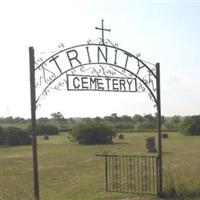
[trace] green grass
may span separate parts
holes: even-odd
[[[41,200],[112,200],[120,199],[131,196],[127,194],[106,193],[104,181],[104,162],[103,158],[97,157],[95,155],[102,152],[109,151],[121,154],[128,154],[132,155],[139,154],[146,154],[145,143],[145,138],[152,135],[157,136],[153,133],[125,133],[125,140],[118,141],[112,145],[90,145],[86,146],[70,143],[67,139],[67,134],[62,134],[58,136],[50,136],[50,140],[43,140],[41,136],[38,139],[38,150]],[[164,180],[165,184],[164,187],[166,194],[175,193],[182,199],[189,195],[188,199],[193,199],[194,196],[200,196],[200,137],[196,137],[182,136],[176,133],[170,133],[168,139],[163,139],[163,152]],[[0,148],[0,200],[33,200],[33,186],[32,163],[32,151],[31,146],[25,146],[21,147]]]
[[[178,196],[182,199],[187,196],[200,196],[200,140],[200,136],[184,136],[177,134],[170,134],[170,139],[163,140],[164,157],[163,160],[165,180],[166,191],[172,189],[176,192]],[[187,197],[190,199],[192,197]]]

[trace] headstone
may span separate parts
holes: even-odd
[[[118,137],[118,139],[124,140],[122,139],[124,139],[124,135],[122,134],[121,133]]]
[[[9,137],[6,135],[5,136],[5,145],[8,146],[10,145]]]
[[[146,147],[148,152],[157,152],[155,145],[155,137],[148,137],[150,138],[146,138]]]
[[[43,140],[49,140],[49,137],[47,133],[45,133],[43,138],[45,139]]]
[[[163,133],[161,134],[162,138],[168,138],[168,134],[167,133]]]
[[[112,142],[112,136],[107,136],[107,141],[106,142],[107,144],[111,144]]]

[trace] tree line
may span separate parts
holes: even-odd
[[[56,126],[57,126],[60,131],[66,131],[71,130],[74,124],[81,121],[86,122],[92,121],[99,122],[104,122],[114,127],[118,130],[135,131],[140,131],[151,130],[153,131],[157,129],[157,117],[155,113],[155,115],[149,114],[139,115],[141,114],[136,114],[132,116],[125,115],[119,116],[115,113],[114,113],[109,116],[102,117],[86,118],[65,118],[62,114],[61,112],[56,112],[51,114],[49,118],[47,117],[38,118],[37,121],[38,124],[43,124],[47,125],[52,124]],[[162,130],[167,131],[177,131],[179,128],[181,122],[183,121],[184,117],[176,115],[168,117],[162,116]],[[31,120],[30,119],[26,119],[19,117],[15,117],[9,116],[11,117],[0,118],[0,124],[3,125],[14,125],[20,127],[26,127],[31,124]]]
[[[41,135],[45,136],[52,135],[58,135],[62,131],[68,131],[72,136],[74,141],[78,141],[80,143],[90,144],[91,143],[95,144],[102,143],[112,143],[112,137],[117,134],[117,132],[134,132],[156,131],[157,127],[157,118],[156,113],[154,116],[150,114],[145,115],[141,115],[137,114],[131,117],[126,115],[119,116],[115,113],[111,114],[110,116],[90,118],[66,118],[59,112],[51,114],[51,118],[41,118],[37,119],[37,123],[36,130],[37,135]],[[5,118],[0,118],[0,146],[5,146],[26,145],[31,144],[32,140],[31,135],[31,120],[18,117],[16,118],[10,117]],[[178,131],[184,135],[200,135],[200,114],[195,116],[188,116],[184,117],[178,116],[166,117],[162,116],[162,130],[167,132],[172,131]]]

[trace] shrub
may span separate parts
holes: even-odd
[[[58,135],[59,133],[59,131],[57,127],[53,125],[49,124],[50,125],[44,124],[37,124],[36,127],[36,134],[39,135]],[[31,131],[31,127],[29,125],[28,129],[30,133]]]
[[[6,145],[12,146],[21,145],[30,145],[32,142],[32,140],[30,136],[26,130],[15,127],[7,127],[5,130],[5,131],[3,138],[3,144]]]
[[[3,129],[0,125],[0,145],[3,145],[4,143],[4,136]]]
[[[191,116],[185,117],[183,121],[181,122],[180,127],[180,132],[185,135],[200,135],[200,115],[196,116]]]
[[[78,123],[73,127],[71,132],[70,133],[72,136],[74,141],[75,141],[81,144],[105,144],[112,143],[112,137],[116,135],[113,129],[105,123],[100,123],[92,121],[87,121],[89,122],[82,122]]]
[[[122,139],[124,139],[124,135],[122,134],[121,133],[118,137],[118,139],[124,140]]]
[[[56,126],[49,124],[51,125],[38,124],[36,128],[37,135],[42,135],[46,134],[51,135],[58,135],[59,133],[58,128]]]

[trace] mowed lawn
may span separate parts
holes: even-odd
[[[49,140],[45,140],[41,137],[38,138],[38,148],[40,187],[40,194],[41,200],[109,200],[126,199],[132,196],[128,194],[110,193],[105,192],[105,187],[104,172],[105,166],[103,158],[95,156],[97,153],[110,152],[121,154],[140,155],[146,155],[145,139],[150,136],[156,136],[156,133],[124,133],[125,140],[115,140],[115,144],[109,145],[81,145],[69,142],[67,138],[67,133],[63,133],[58,136],[51,136]],[[169,133],[169,139],[163,139],[163,156],[164,178],[164,188],[167,192],[169,189],[184,193],[195,195],[200,197],[200,136],[183,136],[177,133]],[[33,200],[33,186],[32,163],[32,150],[31,146],[18,147],[0,148],[0,200]],[[193,199],[192,196],[187,199]]]

